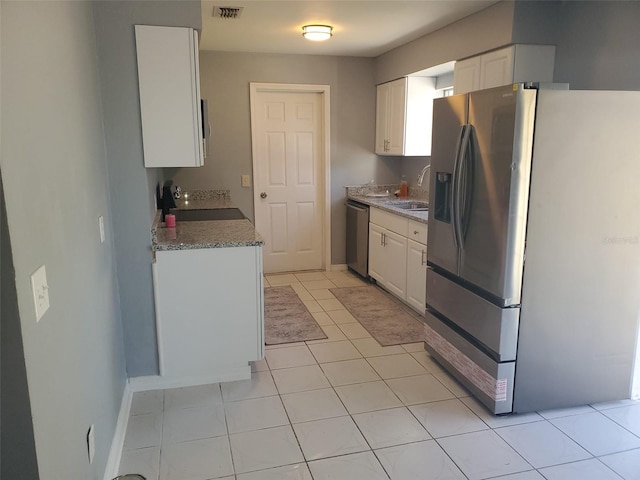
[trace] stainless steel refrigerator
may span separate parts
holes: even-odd
[[[518,84],[435,100],[431,168],[425,348],[494,413],[525,412],[627,398],[631,396],[640,314],[640,152],[640,92],[578,91],[528,88]]]

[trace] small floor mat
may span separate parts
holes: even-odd
[[[284,286],[268,287],[264,289],[265,344],[272,345],[324,339],[328,338],[291,286]]]
[[[391,295],[374,286],[336,288],[329,290],[376,340],[382,346],[387,346],[424,341],[424,324],[417,315],[409,311],[409,307],[404,306],[400,301],[393,299]]]

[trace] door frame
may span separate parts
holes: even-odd
[[[253,195],[254,221],[257,214],[256,188],[255,181],[257,177],[257,153],[253,146],[258,144],[255,111],[258,93],[268,92],[291,93],[320,93],[322,109],[321,116],[322,138],[322,152],[319,159],[321,171],[325,174],[320,177],[323,185],[319,187],[322,196],[321,201],[324,206],[322,223],[323,233],[322,264],[325,271],[329,271],[331,264],[331,196],[330,167],[331,163],[330,152],[330,85],[302,84],[261,83],[250,82],[250,109],[252,152]]]

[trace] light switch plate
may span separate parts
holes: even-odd
[[[241,175],[241,183],[242,187],[250,187],[251,185],[250,175]]]
[[[50,306],[49,301],[48,288],[45,265],[41,265],[31,276],[31,283],[35,306],[36,320],[38,322]]]

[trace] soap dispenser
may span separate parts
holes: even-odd
[[[408,184],[406,180],[406,178],[403,174],[400,184],[400,197],[408,197],[409,192],[408,189]]]

